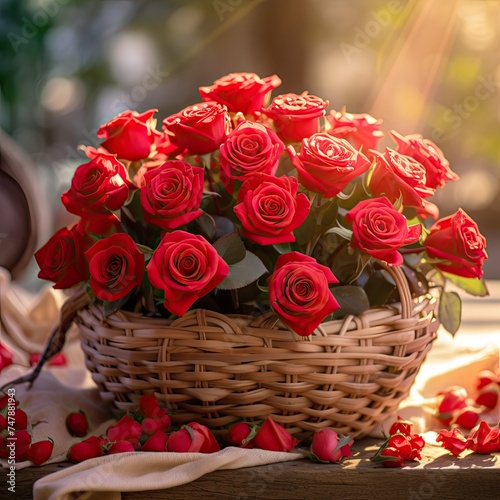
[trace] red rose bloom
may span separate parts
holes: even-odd
[[[147,266],[149,280],[153,286],[164,291],[165,306],[170,312],[179,316],[184,315],[196,300],[206,295],[222,282],[229,272],[229,266],[218,254],[214,247],[200,235],[196,235],[179,230],[165,235],[153,255]]]
[[[440,431],[436,439],[436,441],[441,443],[441,446],[452,453],[456,458],[467,448],[468,442],[462,433],[458,428],[455,428],[451,430],[446,430],[444,429]]]
[[[312,334],[325,317],[340,307],[329,289],[330,284],[339,283],[329,268],[320,264],[313,258],[298,252],[289,252],[278,257],[273,274],[268,278],[269,288],[269,301],[274,311],[283,322],[298,335],[305,336]]]
[[[384,154],[375,152],[375,161],[369,185],[370,192],[375,196],[385,196],[393,203],[402,197],[403,205],[410,207],[414,207],[420,215],[424,217],[428,214],[437,219],[439,212],[436,206],[422,199],[434,195],[435,189],[427,185],[427,173],[425,167],[412,157],[401,154],[387,147]]]
[[[276,244],[295,241],[295,236],[291,233],[302,224],[308,215],[310,207],[310,201],[304,193],[297,194],[299,185],[296,178],[285,176],[278,178],[265,174],[255,174],[243,183],[238,194],[238,204],[234,207],[234,211],[241,222],[243,227],[242,234],[250,240],[263,245]]]
[[[216,150],[225,139],[230,125],[230,120],[225,107],[215,102],[205,102],[187,107],[179,112],[164,119],[163,122],[164,128],[170,136],[171,143],[175,145],[181,153],[187,150],[188,154],[193,155],[202,155]]]
[[[63,228],[59,230],[50,238],[48,242],[37,251],[34,255],[36,261],[40,269],[37,277],[54,282],[54,288],[59,289],[65,289],[84,281],[88,279],[88,267],[83,254],[87,245],[83,235],[79,232],[77,226],[70,228]]]
[[[273,120],[277,134],[285,142],[299,142],[303,139],[319,132],[320,128],[320,117],[325,115],[325,109],[330,103],[316,96],[304,92],[300,95],[291,93],[278,96],[274,98],[269,107],[263,111],[269,118]]]
[[[147,158],[151,153],[155,142],[155,138],[160,134],[155,129],[156,120],[152,118],[157,109],[152,109],[140,114],[135,111],[128,110],[123,112],[108,122],[100,126],[97,132],[97,137],[107,139],[101,144],[104,148],[112,153],[116,154],[118,158],[134,161]]]
[[[419,134],[403,136],[393,130],[389,133],[397,145],[397,152],[403,155],[410,156],[424,166],[426,173],[425,181],[427,186],[432,189],[439,187],[443,187],[447,182],[459,180],[459,176],[450,169],[449,164],[441,150],[432,141],[425,139]]]
[[[90,437],[78,443],[73,444],[68,451],[67,457],[70,462],[78,463],[88,459],[99,457],[104,455],[104,447],[109,443],[108,439],[102,436],[90,436]]]
[[[484,261],[488,258],[486,251],[486,241],[480,232],[477,224],[460,208],[455,214],[439,220],[430,228],[430,233],[424,243],[427,254],[433,259],[443,259],[443,263],[436,263],[435,266],[442,271],[468,278],[481,278],[483,274],[482,266]]]
[[[154,224],[166,230],[172,230],[193,220],[204,213],[199,209],[202,199],[204,184],[204,172],[203,168],[192,166],[188,163],[181,161],[168,161],[162,165],[147,172],[144,176],[145,183],[140,192],[140,200],[146,222]]]
[[[264,422],[253,439],[253,443],[259,448],[271,451],[282,451],[286,452],[290,451],[296,447],[299,442],[300,441],[295,438],[283,427],[268,417]]]
[[[126,171],[124,165],[118,161],[114,155],[92,151],[87,151],[92,157],[91,161],[79,166],[74,173],[70,189],[61,195],[62,202],[69,212],[77,215],[92,214],[105,214],[120,209],[128,197],[129,189]]]
[[[308,190],[322,194],[324,198],[332,198],[342,191],[351,181],[368,170],[370,163],[368,159],[344,139],[339,139],[327,134],[321,133],[305,139],[302,142],[300,153],[296,154],[295,150],[291,147],[287,148],[297,172],[300,183]]]
[[[346,214],[346,221],[352,225],[353,235],[350,243],[351,247],[384,261],[389,265],[399,265],[403,264],[403,258],[398,249],[403,246],[417,242],[421,234],[421,225],[418,224],[408,227],[406,218],[396,210],[388,199],[384,197],[359,201],[357,205]]]
[[[344,111],[338,112],[332,110],[326,117],[327,133],[335,137],[345,139],[351,143],[358,150],[362,149],[365,155],[370,156],[369,150],[376,149],[378,141],[383,138],[384,134],[380,129],[381,120],[378,120],[367,114],[351,114]]]
[[[230,112],[240,112],[244,114],[252,114],[260,110],[264,106],[267,95],[281,84],[281,80],[277,75],[261,78],[254,73],[232,73],[216,80],[212,86],[206,86],[198,88],[204,102],[205,101],[215,101],[226,106]]]
[[[144,254],[140,251],[132,238],[125,233],[118,233],[96,242],[85,254],[89,263],[90,277],[90,286],[97,297],[104,301],[115,301],[124,297],[130,292],[141,285],[143,278],[145,259]]]
[[[281,154],[284,149],[284,144],[273,131],[259,123],[249,122],[242,122],[237,128],[228,135],[226,140],[220,147],[220,180],[229,193],[234,193],[234,181],[243,181],[257,173],[275,174]]]
[[[494,453],[500,451],[500,429],[498,425],[495,427],[491,427],[482,419],[479,426],[470,433],[468,437],[468,448],[477,453],[486,454]]]

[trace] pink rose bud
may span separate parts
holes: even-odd
[[[334,462],[338,462],[342,460],[342,458],[347,457],[352,455],[350,447],[353,443],[352,439],[346,444],[342,445],[343,440],[340,440],[337,434],[333,429],[325,428],[315,432],[311,446],[311,452],[323,461]]]
[[[31,461],[36,465],[41,465],[47,461],[50,457],[53,451],[54,443],[51,439],[47,439],[32,444],[29,450],[27,459]]]
[[[169,437],[165,432],[161,431],[157,431],[149,437],[144,443],[140,449],[140,451],[146,451],[161,452],[166,451],[166,448]]]
[[[73,412],[69,414],[66,418],[66,427],[68,431],[72,436],[79,437],[83,437],[87,434],[88,430],[88,423],[87,418],[85,414],[81,409],[77,412]]]
[[[108,444],[109,440],[102,436],[90,436],[90,437],[81,442],[74,444],[69,448],[67,457],[70,462],[77,463],[81,462],[85,460],[101,456],[104,454],[104,446]]]
[[[268,417],[262,425],[252,442],[259,448],[272,451],[290,451],[296,447],[300,440],[295,439],[286,429]]]
[[[108,454],[115,454],[129,452],[134,452],[135,450],[133,444],[128,441],[127,441],[121,440],[123,441],[118,441],[113,444],[108,450]]]
[[[479,423],[480,417],[481,409],[470,406],[466,406],[458,412],[451,422],[451,425],[457,425],[465,429],[471,429],[475,427]]]

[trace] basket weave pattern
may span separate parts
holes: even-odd
[[[172,420],[180,424],[195,420],[215,430],[242,419],[250,422],[270,416],[299,438],[326,426],[359,439],[396,411],[399,404],[408,394],[417,373],[435,338],[438,325],[435,300],[428,296],[412,301],[406,278],[400,268],[391,268],[390,272],[399,291],[401,303],[396,306],[371,309],[360,315],[322,323],[311,337],[299,337],[286,329],[274,314],[253,317],[221,314],[198,308],[173,321],[120,311],[105,319],[98,305],[90,305],[79,310],[76,316],[87,366],[104,399],[109,400],[120,410],[132,409],[139,394],[153,392],[170,409]]]

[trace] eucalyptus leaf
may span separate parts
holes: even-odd
[[[461,320],[462,305],[460,297],[456,292],[443,292],[440,297],[438,315],[442,326],[453,336],[456,334],[460,326]]]
[[[448,273],[444,273],[445,277],[450,281],[463,290],[471,295],[476,296],[484,297],[489,295],[489,292],[487,288],[486,284],[483,279],[475,278],[466,278],[458,276]]]
[[[244,259],[236,263],[229,266],[229,273],[220,285],[218,285],[218,288],[224,290],[232,290],[242,288],[256,281],[264,274],[268,271],[262,261],[254,254],[251,252],[247,251]]]
[[[234,231],[219,238],[213,245],[218,253],[230,266],[244,260],[247,254],[244,244],[236,231]]]

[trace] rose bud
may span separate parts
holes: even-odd
[[[53,451],[54,443],[51,438],[46,440],[40,441],[32,444],[29,450],[28,455],[28,460],[32,461],[36,465],[41,465],[47,461],[50,457]]]
[[[252,428],[250,425],[244,422],[238,422],[231,427],[228,431],[226,435],[226,440],[231,444],[239,447],[244,446],[251,440]],[[255,432],[252,433],[255,434]]]
[[[167,444],[167,451],[176,452],[199,452],[204,444],[206,438],[199,431],[187,426],[183,426],[181,429],[170,434]]]
[[[262,425],[252,442],[259,448],[272,451],[290,451],[296,447],[300,440],[295,439],[286,429],[268,417]]]
[[[26,460],[28,455],[32,439],[32,437],[26,429],[21,429],[23,430],[18,430],[14,432],[14,437],[16,445],[15,452],[15,458],[16,462],[18,462]]]
[[[491,384],[495,384],[500,385],[500,378],[495,375],[491,370],[483,370],[478,373],[476,384],[476,388],[480,391],[484,387]]]
[[[103,447],[110,442],[104,436],[90,436],[90,437],[81,442],[74,444],[69,448],[67,457],[70,462],[77,463],[81,462],[85,460],[101,456],[104,454]]]
[[[349,437],[340,439],[336,432],[333,429],[325,428],[315,432],[311,446],[311,452],[320,460],[328,462],[340,462],[344,457],[353,456],[350,447],[354,442]]]
[[[452,420],[450,425],[456,425],[461,427],[465,429],[471,429],[475,427],[478,423],[480,418],[481,409],[470,406],[467,406],[460,410],[459,410]]]
[[[165,432],[170,424],[170,419],[167,415],[168,420],[157,420],[153,418],[148,417],[144,418],[141,424],[142,428],[144,434],[150,436],[154,434],[159,431],[161,432]]]
[[[11,365],[13,361],[13,355],[9,348],[7,348],[4,344],[0,343],[0,371],[7,366]]]
[[[77,412],[73,412],[69,414],[66,418],[66,427],[68,431],[72,436],[79,437],[83,437],[87,434],[89,425],[87,419],[86,415],[81,409]]]
[[[149,437],[144,443],[140,449],[140,451],[144,451],[161,452],[166,451],[167,443],[169,437],[165,432],[161,431],[157,431]]]
[[[452,386],[446,390],[438,392],[436,399],[437,412],[436,417],[445,425],[449,425],[453,417],[453,412],[461,409],[467,406],[467,393],[464,387],[457,386]]]
[[[135,445],[138,444],[138,441],[142,433],[142,426],[135,420],[127,414],[126,414],[117,422],[108,428],[106,433],[109,441],[116,441],[125,440],[131,442]]]
[[[477,453],[486,454],[494,453],[500,451],[500,430],[498,426],[490,427],[483,419],[478,426],[468,435],[468,448]]]
[[[489,409],[493,409],[497,406],[499,398],[500,388],[495,382],[490,384],[482,387],[479,393],[475,399],[476,404],[486,407]]]
[[[199,451],[202,453],[212,453],[220,450],[220,447],[213,434],[207,427],[200,424],[196,422],[192,422],[187,424],[187,426],[203,435],[204,441]]]
[[[389,435],[391,436],[395,434],[400,433],[407,437],[411,436],[411,429],[413,425],[412,422],[401,419],[402,418],[398,416],[396,421],[392,424],[389,430]]]
[[[27,415],[22,409],[16,408],[14,413],[14,428],[18,430],[20,430],[27,429],[28,425],[28,417]]]
[[[166,414],[166,410],[160,407],[159,403],[154,393],[150,393],[152,394],[142,395],[139,400],[139,406],[138,411],[145,417],[150,417],[156,419],[162,418]]]
[[[436,439],[436,441],[441,443],[441,446],[452,453],[456,458],[461,453],[467,448],[468,442],[464,435],[458,428],[455,428],[450,431],[444,429],[440,431]]]
[[[128,441],[121,440],[116,442],[112,444],[107,453],[110,454],[115,454],[127,452],[134,452],[135,450],[134,446]]]

